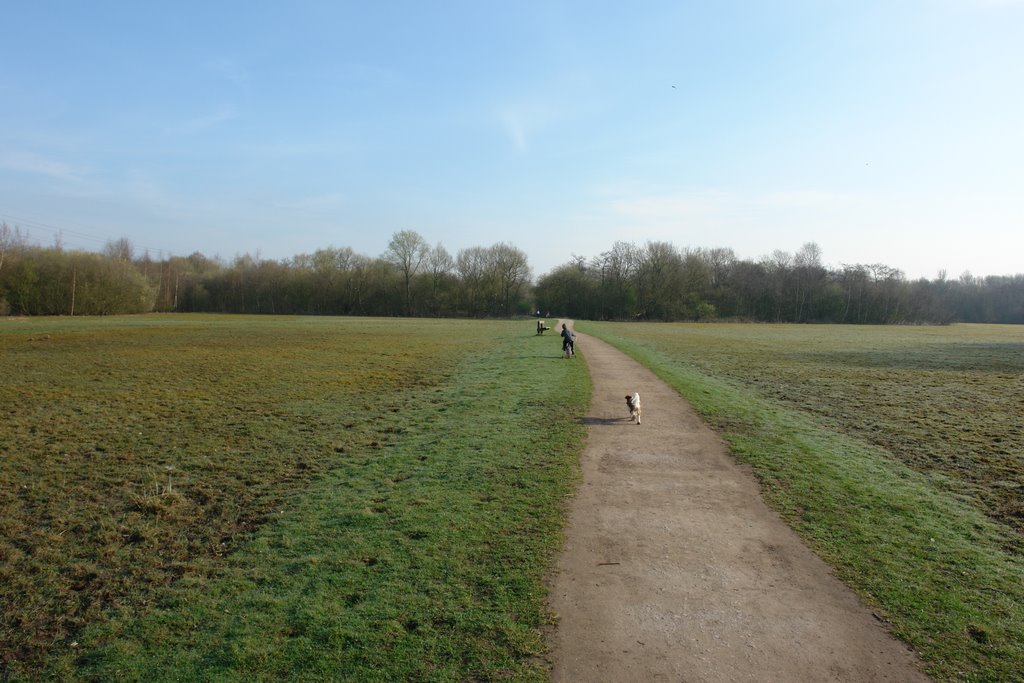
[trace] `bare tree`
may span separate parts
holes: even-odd
[[[455,266],[455,262],[453,258],[440,242],[429,253],[426,260],[426,265],[430,278],[430,304],[433,314],[440,314],[442,285],[450,275]]]
[[[110,257],[123,262],[132,262],[134,255],[134,247],[128,238],[120,238],[120,239],[106,242],[103,252]]]
[[[9,252],[14,252],[15,249],[23,249],[25,245],[26,239],[17,225],[13,229],[5,222],[0,222],[0,270],[2,270],[5,260]]]
[[[467,314],[477,316],[483,313],[487,295],[487,254],[485,249],[481,247],[472,247],[458,251],[455,267],[460,279],[459,291]]]
[[[531,272],[525,252],[507,243],[499,243],[489,248],[491,265],[499,288],[502,305],[502,314],[511,315],[524,288],[529,284],[531,277]]]
[[[632,316],[631,307],[636,295],[632,282],[640,261],[638,248],[633,244],[619,241],[614,243],[611,250],[603,253],[591,260],[591,270],[599,276],[596,303],[601,316],[607,318],[624,318]]]
[[[716,248],[698,250],[699,255],[703,258],[710,271],[711,281],[712,286],[719,287],[723,285],[727,280],[733,268],[738,260],[733,249],[729,248],[716,247]]]
[[[580,270],[578,262],[570,261],[539,278],[534,291],[538,305],[543,309],[556,311],[561,315],[577,318],[597,318],[593,306],[596,302],[596,282],[592,274],[597,272],[593,269]]]
[[[794,257],[796,311],[795,316],[795,322],[802,322],[814,317],[814,301],[825,279],[826,273],[821,264],[822,250],[816,242],[809,242],[804,244]]]
[[[419,270],[430,252],[430,248],[427,242],[416,231],[404,230],[394,234],[385,253],[385,259],[399,268],[402,274],[404,283],[405,305],[407,314],[412,316],[412,280]]]
[[[645,318],[664,320],[671,320],[679,313],[678,308],[682,284],[681,277],[683,261],[679,251],[672,243],[649,241],[639,254],[635,278],[639,311],[638,315]]]

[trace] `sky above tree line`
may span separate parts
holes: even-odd
[[[276,260],[334,245],[380,256],[395,232],[412,229],[455,254],[459,249],[507,241],[526,252],[537,276],[577,256],[594,257],[617,242],[668,241],[679,247],[728,247],[747,260],[817,242],[826,265],[882,262],[917,277],[1024,273],[1024,2],[1017,0],[812,0],[772,2],[288,2],[39,2],[4,2],[0,72],[0,219],[28,231],[34,241],[96,251],[121,236],[155,257],[199,252],[228,259],[244,252]]]

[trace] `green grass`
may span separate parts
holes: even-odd
[[[583,365],[559,362],[557,341],[535,337],[530,323],[200,316],[149,316],[112,319],[5,321],[0,327],[0,352],[19,369],[0,409],[11,428],[0,436],[3,612],[1,657],[12,679],[47,676],[73,680],[543,680],[544,576],[560,538],[565,499],[575,480],[589,386]]]
[[[942,681],[1020,681],[1024,675],[1024,565],[1017,508],[1022,470],[1020,369],[1024,359],[1024,329],[1007,327],[881,328],[727,325],[580,324],[578,328],[617,345],[678,389],[721,434],[736,455],[753,466],[768,500],[876,611],[890,621],[894,632],[920,652],[931,673]]]

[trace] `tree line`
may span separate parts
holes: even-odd
[[[462,249],[453,257],[441,243],[431,247],[416,231],[395,232],[384,255],[372,259],[347,248],[327,248],[277,261],[242,254],[229,262],[195,253],[189,256],[155,260],[148,254],[136,255],[129,240],[110,241],[100,253],[67,250],[58,245],[47,247],[31,245],[24,232],[0,223],[0,315],[98,315],[151,312],[203,312],[273,314],[481,317],[506,317],[530,312],[532,274],[526,254],[508,243]]]
[[[991,323],[1024,323],[1024,275],[978,277],[966,273],[950,281],[942,272],[937,279],[908,280],[900,270],[881,264],[856,264],[827,269],[821,262],[822,252],[816,243],[808,243],[795,253],[780,251],[758,260],[740,260],[730,248],[678,248],[667,242],[648,242],[642,246],[618,241],[610,250],[592,258],[577,257],[538,279],[534,293],[539,305],[572,317],[606,320],[710,320],[715,319],[799,323],[846,323],[869,324],[978,322]]]
[[[824,322],[870,324],[975,322],[1024,324],[1024,275],[976,277],[966,273],[956,279],[908,280],[900,270],[881,264],[824,267],[820,247],[810,242],[795,253],[779,251],[758,260],[740,260],[730,248],[680,248],[668,242],[615,243],[610,250],[591,258],[577,256],[534,281],[526,253],[507,243],[465,248],[453,256],[440,243],[432,245],[411,229],[394,233],[383,255],[371,258],[347,248],[327,248],[281,260],[266,260],[246,254],[227,262],[195,253],[186,257],[153,258],[147,253],[138,256],[127,239],[110,242],[98,253],[32,245],[21,229],[0,222],[0,315],[101,315],[158,311],[332,315],[504,317],[542,311],[580,319],[673,321],[715,319],[805,323]]]

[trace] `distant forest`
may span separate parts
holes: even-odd
[[[908,280],[900,270],[883,264],[851,264],[836,269],[823,267],[821,249],[814,243],[808,243],[795,253],[780,251],[756,261],[738,259],[731,248],[680,249],[666,242],[649,242],[643,246],[619,242],[610,250],[588,260],[580,256],[539,279],[534,293],[541,306],[571,317],[605,320],[736,320],[769,322],[878,324],[975,322],[986,323],[1024,323],[1024,275],[975,277],[966,272],[953,281],[942,274],[935,280]]]
[[[852,264],[836,269],[823,266],[820,247],[810,242],[795,253],[780,251],[756,261],[739,259],[731,248],[679,248],[668,242],[615,243],[610,250],[590,258],[579,256],[534,280],[525,252],[507,243],[461,249],[454,257],[440,244],[432,246],[415,231],[395,232],[384,255],[369,258],[348,248],[327,248],[281,260],[266,260],[246,254],[227,262],[199,254],[155,260],[148,254],[138,255],[126,239],[109,242],[100,253],[33,245],[19,228],[0,223],[0,315],[101,315],[153,312],[196,312],[327,315],[499,317],[542,313],[583,319],[675,321],[741,320],[766,322],[875,324],[976,322],[1024,324],[1024,274],[978,278],[966,273],[955,279],[908,280],[899,269],[880,264]]]

